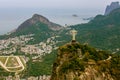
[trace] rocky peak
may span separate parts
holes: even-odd
[[[105,12],[104,16],[105,15],[109,15],[108,14],[115,9],[120,8],[119,2],[113,2],[109,5],[107,5]]]
[[[33,23],[39,22],[48,23],[50,21],[48,19],[43,16],[38,14],[34,14],[30,20],[31,22],[31,23],[35,24]]]
[[[62,27],[59,25],[49,21],[48,19],[43,16],[38,14],[34,14],[32,17],[21,24],[16,31],[18,31],[25,28],[32,26],[36,25],[38,23],[42,23],[47,25],[49,29],[54,30],[60,30]],[[43,27],[40,25],[39,25],[39,26]],[[29,29],[30,28],[28,28],[28,29]]]

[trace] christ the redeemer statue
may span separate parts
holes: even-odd
[[[70,31],[70,32],[72,36],[72,42],[76,42],[75,37],[77,33],[77,31],[73,29],[73,30]]]

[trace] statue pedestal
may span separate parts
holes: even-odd
[[[75,43],[76,43],[76,40],[73,40],[70,42]]]

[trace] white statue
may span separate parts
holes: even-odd
[[[72,34],[72,41],[75,41],[75,37],[77,33],[78,32],[74,29],[69,32]]]

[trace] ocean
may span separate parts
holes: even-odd
[[[86,23],[90,20],[83,20],[83,19],[88,17],[85,17],[89,15],[85,15],[73,14],[63,15],[65,14],[61,15],[49,16],[48,15],[49,20],[53,22],[61,25],[64,26],[65,24],[70,25],[74,25],[84,23]],[[75,15],[77,16],[74,16]]]

